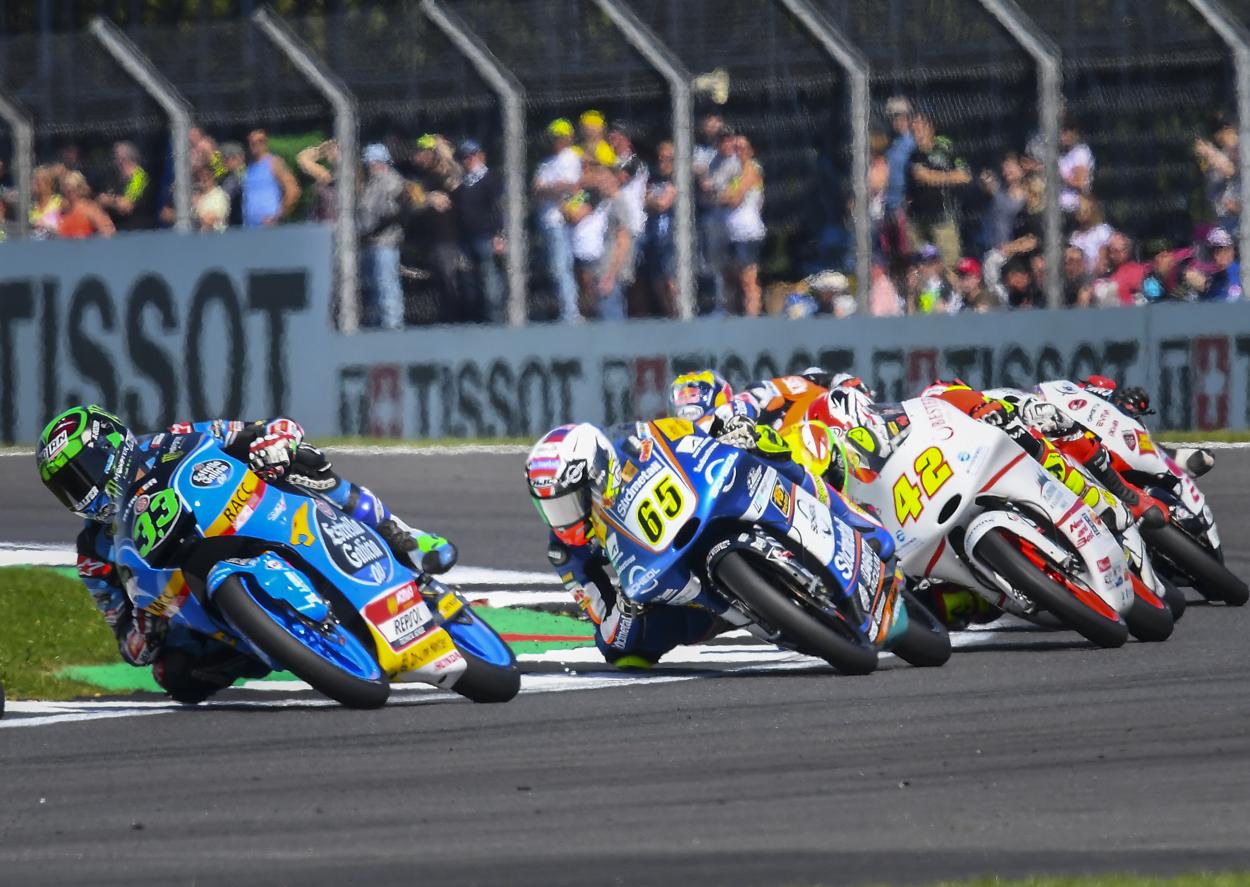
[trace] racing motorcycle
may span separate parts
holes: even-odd
[[[1193,587],[1207,599],[1242,607],[1250,597],[1250,587],[1225,567],[1220,535],[1212,512],[1196,482],[1155,442],[1143,424],[1103,398],[1065,379],[1039,383],[1036,392],[1076,423],[1099,436],[1112,457],[1112,465],[1129,482],[1167,505],[1170,522],[1161,528],[1142,529],[1142,535],[1152,551],[1157,570],[1173,584]]]
[[[1168,607],[1128,570],[1119,543],[1095,513],[1000,430],[974,420],[940,399],[924,397],[900,403],[888,418],[899,431],[888,447],[867,427],[850,428],[845,436],[852,463],[848,477],[849,497],[868,506],[895,537],[903,571],[915,580],[942,581],[968,588],[1002,611],[1045,624],[1047,614],[1104,648],[1124,645],[1130,632],[1143,639],[1162,640],[1171,633],[1173,621]]]
[[[856,529],[836,515],[811,490],[792,482],[755,455],[718,442],[682,419],[663,419],[635,425],[636,434],[616,445],[621,463],[619,490],[595,502],[591,520],[618,578],[624,597],[637,610],[657,604],[702,607],[776,645],[821,658],[843,674],[866,674],[876,669],[880,650],[889,650],[914,666],[941,666],[952,651],[945,627],[914,598],[904,598],[894,570]]]
[[[491,627],[476,616],[458,592],[400,563],[380,535],[329,504],[261,477],[227,454],[211,435],[169,435],[147,456],[148,474],[141,474],[115,520],[116,564],[133,605],[220,641],[276,670],[287,669],[329,698],[353,708],[377,708],[387,701],[392,680],[428,683],[482,702],[505,702],[517,694],[521,680],[513,652]]]

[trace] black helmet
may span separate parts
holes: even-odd
[[[42,432],[36,454],[42,483],[69,509],[81,517],[102,522],[111,521],[120,499],[126,491],[136,446],[135,438],[119,418],[97,406],[73,407],[54,418]]]

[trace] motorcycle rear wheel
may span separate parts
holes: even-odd
[[[1250,598],[1250,589],[1245,582],[1230,572],[1220,561],[1216,553],[1198,542],[1174,525],[1169,524],[1157,529],[1143,529],[1142,534],[1150,546],[1171,561],[1192,580],[1197,591],[1209,600],[1221,601],[1230,606],[1244,606]]]
[[[251,594],[236,574],[227,578],[213,595],[214,602],[236,628],[274,660],[312,686],[315,690],[347,707],[359,709],[376,709],[384,705],[389,696],[390,686],[384,674],[372,681],[352,675],[325,659],[287,632]],[[356,642],[354,636],[348,635],[352,642]]]
[[[976,545],[976,556],[1031,600],[1058,618],[1067,626],[1101,647],[1108,648],[1120,647],[1127,641],[1129,633],[1127,625],[1120,619],[1112,620],[1076,599],[1071,591],[1045,574],[1003,535],[997,531],[988,532]]]
[[[769,628],[781,634],[800,651],[823,659],[840,673],[848,675],[868,674],[877,668],[878,656],[876,649],[859,645],[807,610],[802,601],[769,582],[761,570],[740,551],[729,551],[716,562],[714,580],[729,594],[740,599]]]

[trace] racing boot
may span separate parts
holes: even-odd
[[[1168,454],[1190,477],[1195,479],[1206,474],[1214,465],[1214,456],[1211,451],[1200,447],[1179,447],[1174,449],[1168,448],[1163,448]]]
[[[369,489],[335,476],[335,485],[322,494],[343,512],[378,531],[401,562],[413,569],[433,575],[445,573],[456,563],[458,555],[456,548],[445,538],[415,529],[391,513],[383,501]]]
[[[1168,522],[1167,509],[1161,502],[1126,482],[1114,468],[1105,449],[1099,445],[1093,452],[1091,456],[1082,463],[1096,480],[1129,509],[1139,526],[1144,529],[1159,529]]]
[[[994,620],[1003,614],[982,597],[963,587],[944,582],[934,582],[922,591],[918,589],[920,600],[928,602],[930,610],[934,613],[948,630],[963,630],[974,624],[984,624]]]

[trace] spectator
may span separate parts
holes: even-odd
[[[698,269],[701,291],[711,293],[713,310],[724,310],[724,283],[720,268],[723,264],[724,245],[723,222],[718,218],[720,209],[710,183],[712,167],[718,162],[721,135],[725,128],[723,120],[718,114],[712,113],[704,116],[699,124],[698,141],[693,151],[692,173],[696,181],[695,202],[696,220],[698,231]]]
[[[873,264],[870,292],[870,307],[872,316],[898,316],[902,314],[904,306],[894,282],[884,266],[878,262]]]
[[[303,148],[296,156],[297,167],[313,182],[313,197],[308,216],[313,221],[326,223],[334,221],[337,213],[336,202],[337,173],[339,162],[339,152],[337,142],[331,138],[316,145]]]
[[[1005,288],[1001,285],[1003,264],[1014,258],[1019,258],[1030,264],[1042,254],[1045,203],[1044,184],[1040,176],[1032,175],[1025,178],[1024,185],[1027,195],[1024,211],[1017,215],[1011,231],[1011,239],[997,250],[987,255],[984,272],[986,283],[998,291],[1000,298],[1005,298]]]
[[[1081,246],[1073,244],[1065,247],[1063,270],[1063,303],[1065,307],[1090,308],[1092,297],[1092,278],[1087,257]]]
[[[1040,308],[1045,306],[1045,297],[1035,279],[1032,267],[1028,261],[1018,256],[1009,261],[1003,269],[1007,305],[1014,309]]]
[[[645,211],[646,192],[650,171],[646,164],[635,154],[632,129],[628,124],[619,121],[613,123],[608,132],[607,140],[616,158],[616,167],[621,184],[621,191],[631,215],[631,231],[635,239],[642,238],[646,222]]]
[[[1147,304],[1171,300],[1187,300],[1180,282],[1180,267],[1178,251],[1174,250],[1166,240],[1160,240],[1151,244],[1148,253],[1151,257],[1151,267],[1142,284],[1142,295]]]
[[[869,183],[869,216],[871,228],[871,241],[873,250],[883,256],[887,247],[883,237],[883,224],[885,216],[885,194],[889,179],[889,167],[885,153],[889,143],[887,136],[879,130],[873,130],[869,137],[870,162],[868,175]]]
[[[713,313],[723,313],[727,307],[726,283],[729,261],[729,241],[726,223],[727,210],[722,200],[730,182],[740,175],[742,167],[735,149],[736,135],[729,127],[722,127],[718,134],[717,151],[711,162],[705,175],[700,178],[699,218],[705,270],[710,277],[713,302],[711,309]]]
[[[906,98],[896,96],[889,99],[886,104],[886,114],[895,135],[884,153],[888,176],[883,198],[883,211],[884,215],[882,236],[885,252],[892,259],[896,271],[901,270],[901,263],[912,248],[907,238],[906,201],[910,162],[917,146],[911,130],[911,106]]]
[[[1081,197],[1088,197],[1091,193],[1095,164],[1094,157],[1089,147],[1081,139],[1081,134],[1078,126],[1071,118],[1065,118],[1060,131],[1060,146],[1062,153],[1058,159],[1059,171],[1062,183],[1060,202],[1063,212],[1070,214],[1077,212]]]
[[[908,305],[909,313],[953,313],[951,306],[954,291],[946,277],[940,253],[934,245],[925,243],[920,252],[916,273],[909,275]]]
[[[1231,236],[1224,228],[1211,229],[1205,242],[1211,253],[1212,267],[1207,280],[1207,285],[1201,297],[1202,301],[1227,302],[1239,301],[1243,296],[1239,263],[1236,259],[1235,246]]]
[[[58,236],[62,238],[79,239],[94,236],[111,237],[115,232],[115,227],[109,216],[96,201],[91,198],[91,192],[85,178],[80,172],[72,171],[65,174],[61,181],[61,190],[64,196],[64,207],[59,217]]]
[[[670,141],[662,141],[656,149],[656,173],[648,181],[645,204],[646,220],[642,244],[644,274],[657,303],[654,307],[662,316],[675,317],[677,312],[677,298],[673,206],[677,192],[673,180],[675,160],[674,144]]]
[[[199,165],[194,172],[195,179],[192,206],[192,216],[197,230],[204,233],[225,231],[230,213],[230,201],[226,193],[217,182],[212,165]]]
[[[946,269],[953,269],[961,254],[957,207],[954,189],[971,181],[966,163],[955,155],[952,143],[947,137],[936,137],[932,121],[925,113],[912,116],[912,129],[915,145],[908,167],[908,238],[913,243],[935,243]]]
[[[99,196],[98,205],[108,212],[116,229],[126,231],[152,228],[155,221],[155,189],[146,170],[141,166],[138,151],[133,142],[121,141],[113,145],[114,171],[107,190]]]
[[[60,219],[64,206],[63,198],[56,190],[56,176],[52,166],[42,165],[35,168],[32,173],[32,200],[30,219],[31,236],[37,240],[57,236],[60,225]]]
[[[577,323],[583,319],[578,307],[577,289],[574,274],[571,232],[562,210],[565,201],[579,191],[582,172],[581,161],[572,146],[573,126],[567,119],[560,118],[548,125],[547,134],[550,145],[550,155],[538,166],[531,188],[536,204],[540,235],[547,256],[548,273],[559,299],[560,320]]]
[[[1102,251],[1106,246],[1114,232],[1110,225],[1105,223],[1102,208],[1096,200],[1087,195],[1081,195],[1078,199],[1075,215],[1075,228],[1069,239],[1071,245],[1079,248],[1083,254],[1087,272],[1091,272],[1097,267]]]
[[[461,284],[461,269],[464,263],[456,215],[451,196],[461,185],[463,172],[454,157],[454,149],[442,135],[424,134],[417,141],[412,159],[415,169],[415,187],[410,188],[410,196],[417,211],[413,217],[415,241],[427,247],[434,280],[440,295],[440,318],[445,322],[461,322],[473,319],[473,313],[463,296]]]
[[[190,163],[193,171],[201,167],[207,167],[212,171],[215,179],[220,180],[226,172],[222,156],[215,141],[200,126],[192,126],[188,132]]]
[[[243,222],[243,196],[246,168],[244,149],[238,142],[226,142],[221,147],[224,168],[225,172],[219,183],[229,202],[230,210],[228,221],[229,226],[241,226]]]
[[[734,148],[740,170],[739,175],[732,179],[722,194],[721,201],[727,210],[725,221],[727,235],[730,242],[734,282],[741,296],[741,310],[746,316],[755,317],[761,313],[762,295],[758,279],[759,262],[766,230],[762,215],[764,196],[764,179],[762,167],[755,159],[754,149],[746,135],[737,135],[734,141]]]
[[[603,168],[592,159],[582,155],[580,162],[583,170],[579,190],[565,201],[561,209],[571,234],[571,247],[579,296],[579,310],[584,317],[596,317],[599,298],[597,290],[598,269],[604,253],[607,205],[599,198],[598,176]]]
[[[718,151],[719,137],[721,131],[724,127],[723,119],[718,114],[709,113],[702,118],[699,124],[697,134],[697,140],[692,153],[692,167],[693,175],[697,177],[705,176],[709,173],[710,166]]]
[[[1126,306],[1135,304],[1148,268],[1145,264],[1132,260],[1132,241],[1121,232],[1114,232],[1108,240],[1105,252],[1105,262],[1095,292],[1100,304],[1108,301]],[[1106,289],[1105,284],[1114,284],[1114,290]]]
[[[298,202],[301,194],[300,186],[283,159],[270,153],[267,135],[264,129],[256,129],[248,134],[248,149],[253,160],[247,167],[243,182],[242,211],[244,226],[253,228],[274,226],[290,213]]]
[[[365,298],[362,325],[393,330],[403,329],[404,323],[403,298],[399,276],[399,246],[403,236],[401,217],[405,190],[403,180],[391,165],[391,155],[384,145],[374,143],[367,146],[362,154],[366,169],[366,178],[358,205],[359,235],[362,243],[361,260],[361,276]]]
[[[605,117],[600,111],[591,109],[582,113],[579,118],[580,149],[584,155],[605,168],[615,167],[619,159],[608,142],[604,139]]]
[[[1194,150],[1204,177],[1207,198],[1217,225],[1225,229],[1235,238],[1239,230],[1241,204],[1240,181],[1238,166],[1239,139],[1237,127],[1232,121],[1224,121],[1219,125],[1210,142],[1200,138],[1195,139]]]
[[[1000,306],[997,299],[985,285],[982,276],[982,265],[976,258],[964,257],[957,264],[953,296],[951,300],[953,313],[960,310],[970,310],[981,313],[996,309]]]
[[[596,271],[596,294],[598,298],[598,317],[603,320],[622,320],[626,317],[624,291],[633,280],[635,267],[634,254],[635,239],[633,234],[630,201],[615,170],[600,168],[594,178],[604,220],[603,249]]]
[[[453,195],[458,224],[473,272],[478,320],[502,324],[505,320],[505,289],[498,262],[506,247],[502,207],[503,189],[499,176],[488,167],[483,147],[475,140],[465,140],[458,147],[457,156],[464,170],[464,179]]]
[[[982,218],[982,235],[986,250],[999,250],[1011,240],[1016,221],[1027,205],[1028,195],[1023,167],[1016,152],[1008,152],[1000,163],[1001,179],[990,170],[983,171],[980,178],[981,187],[989,195],[989,204]]]

